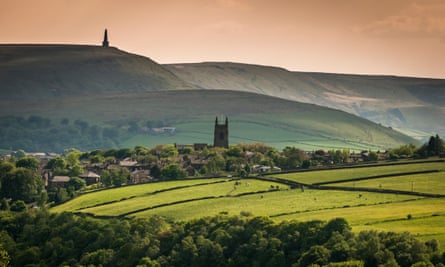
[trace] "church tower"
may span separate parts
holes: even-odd
[[[107,29],[105,29],[103,43],[102,41],[102,46],[105,47],[109,47],[108,37],[107,33]]]
[[[222,147],[227,148],[229,147],[228,134],[228,119],[226,116],[225,123],[226,124],[218,124],[218,118],[217,116],[215,121],[214,136],[214,141],[213,146],[216,147]]]

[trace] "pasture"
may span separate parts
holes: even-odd
[[[114,188],[83,194],[70,201],[54,207],[51,210],[55,212],[70,211],[74,211],[103,204],[129,199],[135,197],[154,193],[160,191],[197,185],[207,184],[225,181],[226,179],[195,179],[191,180],[171,181],[165,182],[161,182],[129,186]]]
[[[353,151],[360,151],[364,149],[369,149],[378,150],[385,147],[370,144],[364,141],[360,141],[351,136],[349,140],[343,138],[327,137],[329,128],[325,130],[326,134],[320,134],[319,128],[321,125],[316,124],[311,127],[295,127],[300,123],[307,124],[308,122],[304,120],[296,120],[289,116],[281,114],[270,114],[263,116],[261,120],[256,119],[255,115],[233,115],[229,117],[230,131],[230,140],[231,144],[242,143],[262,142],[281,150],[287,146],[297,146],[301,149],[307,150],[320,149],[349,149]],[[139,134],[130,138],[123,143],[122,147],[133,147],[137,145],[143,144],[147,146],[154,146],[158,144],[171,144],[180,142],[192,144],[193,143],[213,143],[213,129],[214,117],[208,117],[198,120],[185,120],[174,124],[176,131],[174,135],[147,135]],[[357,131],[357,129],[352,129],[349,131]],[[316,130],[312,130],[314,126]]]
[[[174,203],[186,201],[191,201],[197,199],[219,197],[230,197],[250,193],[268,191],[277,187],[285,188],[282,184],[254,180],[248,179],[240,181],[227,180],[222,182],[216,182],[204,184],[197,186],[192,185],[175,188],[156,193],[155,190],[150,190],[154,194],[142,194],[133,198],[129,198],[114,202],[104,202],[93,207],[87,206],[76,210],[92,214],[99,216],[119,216],[137,211],[143,209],[147,209],[165,205],[170,203]],[[76,199],[72,201],[77,202]]]
[[[440,194],[445,194],[444,178],[445,166],[443,162],[413,162],[410,164],[395,164],[387,166],[376,165],[357,168],[334,169],[271,175],[285,179],[306,183],[328,182],[335,186],[376,189],[383,190],[379,192],[359,191],[345,191],[341,188],[325,190],[303,188],[291,189],[287,186],[276,182],[259,180],[254,178],[234,180],[228,178],[192,179],[128,186],[87,193],[61,205],[51,208],[52,212],[68,211],[89,214],[95,216],[109,218],[162,216],[172,221],[186,221],[220,214],[271,217],[274,221],[295,220],[303,221],[316,220],[328,220],[338,217],[347,219],[354,231],[371,230],[403,232],[409,231],[423,240],[427,240],[435,238],[445,245],[445,198],[433,198],[421,196],[385,192],[384,189]],[[376,176],[393,175],[389,177],[372,178],[358,181],[340,182],[343,180]],[[405,174],[411,171],[437,171],[423,174]]]
[[[433,194],[445,194],[445,172],[430,173],[398,176],[385,178],[373,179],[352,182],[338,183],[332,185],[334,186],[359,187],[364,188],[386,189],[417,192]]]
[[[370,177],[380,175],[391,175],[410,172],[425,171],[438,170],[445,171],[445,162],[426,162],[407,164],[398,164],[397,162],[393,164],[384,166],[374,165],[363,167],[362,165],[358,168],[349,168],[335,169],[319,170],[304,172],[297,172],[285,174],[273,174],[273,177],[275,177],[308,184],[325,183],[334,182],[342,180]]]
[[[377,205],[381,203],[404,202],[404,201],[417,199],[417,197],[386,194],[382,195],[378,193],[364,193],[361,198],[357,192],[348,192],[332,190],[327,191],[315,190],[306,190],[303,192],[298,189],[290,190],[276,191],[265,193],[248,195],[237,197],[231,197],[201,200],[197,201],[162,207],[133,214],[133,216],[140,217],[145,217],[155,215],[159,215],[164,216],[173,220],[189,220],[207,216],[216,215],[220,213],[226,213],[230,215],[239,215],[243,212],[257,216],[265,216],[277,218],[284,214],[303,214],[313,211],[342,209],[346,206],[362,206]]]

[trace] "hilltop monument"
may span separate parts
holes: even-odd
[[[221,147],[228,148],[229,144],[228,137],[228,117],[226,117],[225,122],[224,124],[219,124],[218,122],[218,118],[217,116],[215,121],[214,136],[214,141],[213,146],[216,147]]]
[[[102,41],[102,46],[105,47],[109,47],[109,43],[108,38],[107,29],[105,29],[103,43]]]

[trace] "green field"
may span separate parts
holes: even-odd
[[[236,181],[232,181],[228,180],[221,183],[204,184],[199,186],[191,186],[157,193],[148,195],[140,195],[136,197],[125,199],[121,201],[110,203],[107,201],[103,201],[101,205],[97,204],[93,207],[86,205],[82,208],[78,208],[79,211],[89,213],[100,216],[117,216],[137,210],[154,207],[165,204],[208,197],[230,197],[242,194],[261,191],[270,191],[271,185],[280,187],[280,184],[268,182],[247,179],[242,181],[241,185],[235,185]],[[152,192],[157,191],[146,187],[146,191],[148,189]],[[89,198],[94,197],[94,193],[89,196]],[[71,202],[81,202],[76,199]],[[80,203],[74,206],[79,207]],[[282,184],[281,188],[285,188]]]
[[[425,240],[435,238],[439,240],[442,245],[442,250],[444,249],[445,239],[445,198],[435,199],[424,198],[411,201],[399,202],[366,206],[360,206],[337,209],[310,211],[302,213],[298,213],[275,217],[273,219],[278,221],[285,220],[297,220],[301,221],[320,220],[328,220],[337,217],[345,218],[356,232],[364,230],[372,230],[402,232],[409,232],[420,237]],[[412,217],[411,221],[407,219],[409,213]]]
[[[151,216],[156,214],[177,220],[186,220],[195,219],[204,216],[211,216],[223,212],[232,215],[238,215],[242,212],[248,212],[255,216],[277,216],[284,213],[301,214],[312,211],[341,209],[346,206],[361,206],[376,205],[380,203],[395,202],[417,199],[417,197],[372,193],[365,193],[363,197],[359,198],[357,192],[348,192],[331,190],[327,191],[307,190],[303,192],[300,190],[286,190],[267,193],[228,198],[203,200],[176,205],[163,207],[134,214],[137,217],[144,217]]]
[[[409,231],[423,240],[435,238],[445,245],[445,198],[436,198],[380,192],[303,189],[291,189],[282,184],[252,178],[237,180],[231,180],[227,178],[216,178],[152,183],[117,188],[87,193],[61,205],[51,208],[52,212],[72,211],[107,217],[148,217],[156,215],[165,217],[169,220],[185,221],[218,214],[264,216],[269,217],[278,222],[285,220],[297,220],[301,221],[316,220],[328,220],[338,217],[347,219],[354,231],[369,230],[395,231],[400,232]],[[414,190],[419,192],[441,194],[445,192],[444,162],[412,162],[412,164],[396,164],[388,166],[370,166],[358,168],[303,172],[277,176],[300,182],[312,183],[391,174],[402,174],[410,171],[431,170],[443,170],[439,172],[371,179],[353,182],[335,183],[331,185],[387,189],[409,191]]]
[[[431,162],[429,163],[407,164],[397,164],[386,166],[374,166],[355,168],[350,168],[326,170],[303,172],[298,172],[286,174],[275,174],[272,176],[280,178],[286,179],[303,183],[310,184],[326,182],[334,182],[340,180],[369,177],[379,175],[384,175],[418,171],[440,170],[445,171],[445,162]]]
[[[230,143],[233,144],[259,142],[264,143],[281,150],[287,146],[293,146],[305,150],[313,150],[314,148],[325,149],[349,149],[352,151],[360,151],[366,149],[378,150],[387,147],[384,144],[390,145],[393,141],[386,139],[385,135],[375,137],[380,145],[372,144],[364,140],[361,141],[354,136],[349,136],[350,140],[346,138],[335,137],[336,135],[330,137],[332,128],[322,124],[314,124],[310,126],[309,121],[287,114],[281,114],[279,117],[274,114],[268,114],[254,115],[245,114],[230,116]],[[210,117],[195,119],[177,123],[174,124],[176,131],[174,135],[160,135],[156,136],[145,134],[136,135],[125,141],[122,145],[124,147],[133,147],[137,145],[142,145],[150,147],[160,144],[185,143],[183,144],[204,143],[212,144],[213,140],[213,122],[214,116]],[[361,135],[357,128],[345,124],[340,127],[351,127],[348,132],[352,133],[354,130],[356,135]],[[321,113],[317,113],[311,117],[313,121],[324,120],[319,118],[326,115]],[[339,128],[332,132],[339,132]],[[296,126],[301,124],[305,127]]]
[[[198,179],[194,180],[188,180],[161,182],[115,188],[84,194],[77,197],[73,200],[57,206],[53,207],[52,211],[56,212],[69,211],[75,211],[83,208],[90,207],[106,203],[128,199],[133,197],[146,195],[157,191],[187,186],[205,184],[225,181],[226,179]]]
[[[357,187],[368,188],[373,188],[386,189],[406,191],[411,191],[424,193],[437,194],[445,194],[445,172],[438,172],[436,173],[432,173],[422,174],[403,176],[398,176],[386,178],[373,179],[353,182],[337,183],[332,185],[335,186]]]

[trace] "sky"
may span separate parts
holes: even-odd
[[[101,44],[104,31],[107,27],[110,45],[129,52],[149,57],[159,63],[180,63],[214,61],[226,61],[282,67],[292,71],[299,71],[403,76],[445,78],[445,0],[250,0],[0,0],[0,43],[30,43]]]

